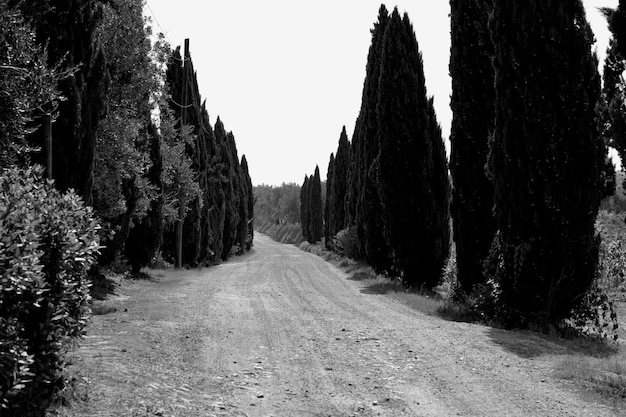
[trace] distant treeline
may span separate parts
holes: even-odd
[[[259,224],[267,222],[295,224],[300,223],[301,217],[301,200],[300,202],[301,187],[299,184],[289,183],[284,183],[280,186],[262,185],[253,187],[254,201],[254,214],[255,224]],[[322,195],[326,196],[326,183],[321,181],[320,186]]]

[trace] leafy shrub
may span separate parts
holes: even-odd
[[[80,335],[88,319],[89,284],[86,273],[95,260],[99,247],[97,235],[98,226],[92,217],[92,212],[73,191],[62,195],[54,189],[51,182],[44,183],[40,178],[41,169],[6,169],[0,175],[0,415],[15,416],[41,413],[54,390],[62,385],[63,353],[71,339]]]
[[[596,286],[609,294],[610,297],[615,298],[626,291],[626,225],[621,214],[613,213],[605,211],[600,211],[596,224],[596,229],[602,238],[599,253],[599,259],[598,274]]]
[[[585,295],[577,307],[572,310],[570,317],[563,322],[562,329],[573,329],[580,336],[605,340],[618,340],[618,330],[619,326],[616,312],[612,300],[611,302],[605,292],[596,287]]]
[[[458,285],[457,274],[457,267],[456,246],[451,244],[449,255],[443,269],[442,274],[442,283],[450,286],[451,287]]]
[[[337,233],[332,244],[333,250],[339,254],[347,257],[353,259],[359,259],[359,245],[358,238],[355,227],[349,227],[344,229],[343,229]]]
[[[618,289],[624,287],[626,280],[626,272],[624,268],[626,268],[626,243],[619,240],[614,240],[601,245],[600,252],[600,259],[601,263],[600,270],[600,274],[603,287],[611,289]]]

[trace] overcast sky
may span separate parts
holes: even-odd
[[[154,31],[165,33],[173,47],[183,44],[185,38],[190,38],[190,50],[196,71],[201,95],[206,101],[212,125],[219,115],[227,130],[234,132],[240,157],[246,154],[253,184],[279,185],[284,182],[301,183],[305,174],[312,174],[317,163],[324,180],[330,153],[336,150],[341,129],[345,124],[350,140],[360,107],[367,55],[371,40],[370,31],[377,17],[380,0],[207,0],[147,0],[146,15],[153,17]],[[449,29],[449,2],[445,0],[384,1],[390,12],[396,4],[400,12],[409,12],[423,56],[428,94],[435,96],[435,106],[444,137],[448,138],[452,116],[449,106],[451,83],[448,72],[450,40]],[[619,0],[583,0],[589,20],[596,35],[598,56],[603,59],[609,36],[606,22],[596,9],[600,7],[616,7]]]

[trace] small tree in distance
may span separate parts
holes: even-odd
[[[322,194],[320,174],[318,165],[316,167],[315,172],[313,177],[309,179],[310,183],[309,192],[309,207],[308,211],[309,221],[309,243],[316,243],[320,241],[324,235],[323,232],[323,211]]]

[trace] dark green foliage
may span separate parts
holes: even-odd
[[[18,164],[25,164],[31,151],[26,140],[28,126],[46,107],[49,111],[58,104],[59,94],[56,88],[60,75],[47,67],[47,53],[36,43],[34,35],[17,10],[9,8],[7,0],[0,0],[0,69],[0,138],[0,167]]]
[[[377,190],[375,170],[371,167],[379,152],[378,121],[377,112],[384,36],[389,20],[388,10],[381,4],[377,23],[372,31],[372,43],[369,50],[360,112],[355,127],[352,146],[352,159],[350,165],[347,210],[346,215],[350,224],[354,226],[359,243],[358,253],[378,272],[390,271],[391,267],[391,251],[383,235],[382,208]]]
[[[626,58],[626,0],[619,0],[618,7],[615,9],[606,8],[602,9],[606,16],[609,24],[609,28],[613,35],[616,45],[616,53]]]
[[[53,188],[52,184],[43,182],[37,169],[20,170],[4,170],[0,176],[0,329],[0,412],[1,416],[26,415],[42,415],[54,390],[62,387],[63,352],[71,339],[80,336],[88,318],[89,284],[86,273],[94,262],[99,247],[97,232],[98,226],[92,217],[92,211],[73,193],[61,194]]]
[[[334,236],[338,232],[346,227],[348,223],[345,209],[346,207],[346,196],[348,188],[348,173],[350,162],[350,143],[344,126],[341,133],[336,156],[334,161],[333,178],[332,187],[327,180],[327,195],[332,194],[332,199],[326,201],[331,201],[332,205],[330,209],[332,227],[329,232]]]
[[[309,194],[310,196],[310,186],[312,180],[306,174],[303,183],[300,194],[300,219],[302,231],[302,234],[306,241],[310,241],[309,227],[310,221],[309,209],[310,205],[309,200],[310,202]]]
[[[334,226],[334,214],[333,209],[335,205],[334,200],[335,196],[333,192],[335,158],[333,153],[331,153],[327,172],[327,177],[326,186],[327,184],[326,203],[324,209],[324,229],[325,245],[327,249],[332,250],[332,244],[334,233],[333,234]]]
[[[617,341],[619,337],[618,335],[619,323],[614,303],[610,300],[606,293],[597,288],[593,288],[592,290],[587,292],[571,313],[564,325],[570,327],[580,336],[602,340],[610,340]]]
[[[66,99],[58,105],[58,115],[52,129],[54,138],[52,172],[55,184],[62,191],[73,187],[88,205],[92,203],[93,174],[98,126],[104,115],[109,77],[105,55],[95,36],[102,21],[103,13],[103,2],[98,0],[68,0],[51,4],[50,0],[11,0],[12,4],[17,4],[25,17],[32,22],[39,44],[46,47],[48,54],[48,66],[53,69],[60,62],[65,69],[78,68],[73,74],[59,82],[58,89]],[[43,129],[39,129],[31,138],[34,145],[44,149],[43,136]],[[43,162],[43,155],[34,155],[34,162]]]
[[[160,193],[151,201],[146,215],[139,220],[135,220],[134,228],[130,229],[129,234],[124,246],[124,253],[132,268],[132,274],[137,275],[142,267],[147,266],[157,253],[161,246],[164,227],[163,209],[164,201],[163,195]],[[161,177],[162,165],[161,138],[155,126],[150,124],[147,132],[150,143],[150,159],[152,164],[148,172],[148,179],[159,191],[163,189]]]
[[[252,245],[254,234],[254,192],[249,172],[247,160],[245,155],[243,155],[241,161],[241,179],[243,186],[242,191],[243,189],[242,199],[244,206],[242,209],[242,218],[246,219],[245,226],[245,239],[246,250],[249,250]]]
[[[453,182],[451,209],[456,246],[457,278],[460,288],[465,294],[469,294],[474,286],[485,281],[482,271],[482,263],[487,256],[496,230],[493,212],[493,186],[485,170],[488,154],[489,137],[493,130],[495,111],[494,69],[492,64],[493,48],[488,26],[489,16],[493,8],[493,0],[451,0],[451,43],[450,72],[452,80],[451,106],[453,115],[450,138],[451,151],[450,160],[450,171]]]
[[[225,163],[227,168],[227,179],[223,184],[226,206],[223,236],[223,243],[222,260],[227,260],[231,253],[232,248],[236,244],[237,232],[241,220],[239,211],[240,203],[239,158],[238,158],[233,134],[229,132],[221,143],[222,159]],[[224,132],[219,117],[216,123],[216,132],[220,131]]]
[[[626,64],[618,46],[618,33],[613,33],[614,38],[610,40],[604,65],[604,81],[601,96],[597,107],[599,131],[606,145],[613,147],[618,153],[622,161],[626,156],[626,104],[624,94],[624,86],[623,73],[626,68]],[[603,172],[605,185],[603,194],[604,198],[613,195],[615,190],[615,168],[611,162],[607,160]],[[618,9],[617,11],[606,11],[611,29],[619,29],[619,24],[615,25],[612,17],[623,16],[623,10]],[[622,37],[622,43],[626,45],[626,38]]]
[[[421,54],[410,22],[406,13],[402,19],[396,8],[385,30],[377,109],[380,152],[371,170],[376,173],[379,196],[383,207],[384,235],[393,252],[394,265],[402,274],[405,285],[415,288],[424,287],[431,289],[439,282],[442,270],[448,255],[450,237],[448,208],[449,198],[449,186],[445,149],[431,99],[427,99]]]
[[[106,94],[107,104],[106,118],[99,123],[96,157],[94,167],[93,208],[102,221],[105,250],[99,262],[103,266],[115,260],[124,247],[132,226],[141,222],[152,203],[159,205],[156,200],[161,199],[155,187],[147,178],[153,160],[150,158],[151,144],[148,132],[153,103],[151,99],[161,92],[158,76],[161,71],[159,67],[165,62],[154,62],[151,58],[150,29],[144,27],[142,4],[134,0],[112,0],[104,6],[104,17],[97,33],[107,59],[107,69],[112,83]],[[157,42],[155,49],[162,46]]]
[[[183,71],[179,48],[173,54],[169,62],[167,72],[167,82],[171,96],[170,105],[173,109],[179,128],[183,110],[185,110],[185,123],[191,128],[193,135],[189,140],[182,139],[186,154],[192,161],[192,169],[200,191],[198,196],[191,198],[185,218],[183,230],[183,264],[189,266],[209,264],[226,260],[244,235],[243,230],[248,227],[247,211],[250,204],[245,189],[247,183],[252,184],[248,173],[243,173],[238,156],[234,137],[232,133],[227,133],[221,120],[217,119],[214,130],[211,126],[205,105],[201,101],[196,77],[191,56],[185,57],[185,67],[190,80],[186,94],[189,108],[183,108],[181,104],[183,93],[182,89]],[[169,257],[173,256],[174,242],[174,234],[171,228],[164,235],[164,253]],[[240,244],[235,253],[242,251]],[[253,245],[250,241],[245,247]]]
[[[594,223],[601,197],[601,171],[606,155],[606,149],[594,126],[595,108],[600,92],[597,59],[591,53],[593,38],[581,1],[533,0],[522,2],[503,0],[495,3],[492,30],[495,48],[496,121],[489,162],[489,170],[494,183],[495,211],[499,233],[495,240],[487,268],[500,293],[499,302],[508,310],[503,320],[509,325],[523,325],[531,321],[555,323],[564,318],[590,288],[595,275],[598,257],[598,239],[594,234]]]
[[[311,243],[315,243],[320,241],[324,235],[323,232],[323,214],[322,191],[320,175],[318,166],[316,166],[315,173],[312,177],[309,178],[308,203],[309,229],[308,241]]]
[[[292,224],[301,223],[300,212],[301,185],[291,183],[278,186],[274,186],[262,185],[254,187],[254,198],[252,202],[254,203],[254,218],[256,223],[259,224],[266,222],[278,223],[282,222]]]

